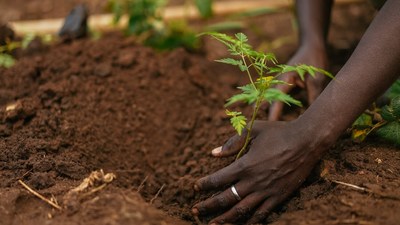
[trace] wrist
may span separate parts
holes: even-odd
[[[327,49],[326,44],[327,43],[323,40],[316,38],[315,40],[313,39],[307,39],[307,41],[301,41],[300,44],[299,49],[310,52],[317,52],[326,54]]]
[[[335,126],[331,123],[324,123],[323,125],[315,120],[313,120],[303,116],[301,116],[292,122],[294,127],[298,127],[301,134],[308,143],[306,144],[312,153],[318,156],[322,155],[329,147],[333,145],[340,135],[341,133],[337,132],[331,126]]]

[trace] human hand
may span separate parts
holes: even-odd
[[[306,80],[302,81],[297,73],[293,72],[289,72],[281,75],[280,79],[292,85],[277,85],[274,87],[286,93],[288,93],[297,86],[301,88],[305,88],[307,90],[308,100],[308,104],[311,104],[318,96],[321,93],[328,82],[328,77],[322,74],[317,73],[315,77],[312,77],[308,74],[305,75],[305,79]],[[289,60],[288,65],[304,64],[309,65],[326,70],[328,66],[328,60],[326,52],[324,49],[305,46],[301,46],[298,50],[293,57]],[[277,121],[281,115],[284,103],[280,102],[275,102],[270,105],[269,109],[269,113],[268,120],[273,121]]]
[[[264,220],[271,211],[275,207],[291,195],[303,182],[309,174],[325,148],[324,141],[309,132],[313,130],[301,125],[296,120],[289,122],[276,122],[256,121],[252,133],[252,139],[248,153],[228,166],[212,174],[198,180],[195,185],[195,190],[208,191],[225,189],[224,191],[194,205],[192,212],[196,215],[214,214],[222,210],[225,212],[209,222],[213,224],[233,223],[240,219],[250,218],[248,224],[256,223]],[[212,154],[217,157],[222,157],[237,154],[244,143],[246,134],[236,135],[231,138],[221,147],[213,150]],[[230,185],[234,185],[238,195],[235,197]]]

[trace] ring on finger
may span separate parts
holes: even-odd
[[[234,185],[232,185],[230,189],[232,193],[236,199],[236,200],[240,201],[242,199],[238,193]]]

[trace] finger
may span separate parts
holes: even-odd
[[[276,102],[272,103],[269,109],[268,120],[271,121],[278,121],[282,113],[282,112],[284,105],[282,102]]]
[[[281,202],[281,199],[277,197],[273,197],[266,199],[262,205],[258,208],[251,218],[247,223],[248,224],[255,224],[261,222],[267,218],[267,217],[273,209],[275,207]]]
[[[194,188],[197,191],[201,190],[205,191],[220,188],[234,182],[238,179],[238,174],[242,169],[244,167],[243,162],[245,157],[240,158],[242,159],[237,160],[228,166],[223,168],[212,174],[202,178],[196,181]]]
[[[249,215],[265,198],[264,196],[257,193],[253,193],[253,194],[247,196],[228,211],[214,219],[209,223],[212,224],[218,224],[231,223],[235,222],[240,219]]]
[[[239,136],[240,135],[236,135],[230,138],[224,145],[213,150],[212,151],[212,155],[218,157],[224,157],[233,155],[239,152],[243,146],[244,145],[247,133],[247,131],[245,131]]]
[[[217,195],[209,198],[204,201],[199,203],[194,206],[193,207],[192,211],[196,216],[196,213],[199,214],[203,215],[221,210],[232,207],[232,206],[238,202],[238,200],[235,196],[231,190],[231,188],[229,188]],[[239,183],[235,185],[235,187],[240,197],[241,196],[246,196],[247,192],[244,186],[244,183]]]

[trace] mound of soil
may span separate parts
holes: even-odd
[[[242,78],[232,69],[205,60],[203,56],[180,49],[167,53],[158,53],[148,48],[136,45],[133,40],[113,34],[105,37],[98,41],[84,40],[60,44],[19,60],[17,65],[7,70],[0,68],[0,224],[186,224],[195,223],[190,211],[191,205],[213,193],[194,193],[193,181],[228,164],[234,159],[213,159],[208,152],[234,134],[224,113],[223,103],[242,82]],[[278,224],[397,224],[400,219],[400,149],[372,140],[362,144],[354,144],[345,136],[332,147],[307,181],[291,198],[272,213],[265,223],[274,222]],[[75,200],[73,207],[67,207],[66,194],[81,183],[92,171],[100,169],[116,174],[116,179],[98,191]],[[17,180],[23,181],[48,198],[54,196],[60,205],[64,207],[61,211],[54,209],[25,190]],[[333,61],[342,61],[343,53]],[[200,218],[205,224],[210,218]]]

